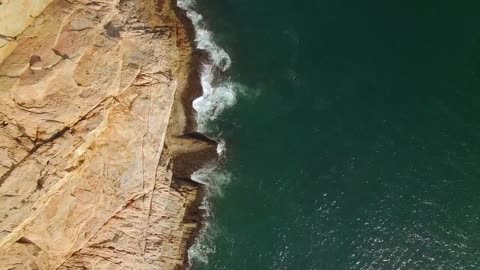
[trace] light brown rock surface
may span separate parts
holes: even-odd
[[[185,98],[192,67],[192,53],[189,26],[171,1],[135,0],[65,0],[39,1],[3,0],[0,10],[0,114],[0,269],[179,269],[184,266],[187,245],[198,226],[198,214],[195,209],[201,189],[188,179],[189,173],[203,164],[206,158],[214,158],[215,143],[196,135],[184,134],[187,106],[181,102]]]

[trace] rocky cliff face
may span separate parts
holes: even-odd
[[[215,142],[192,132],[194,128],[189,118],[194,76],[191,40],[189,36],[189,26],[172,1],[134,0],[29,0],[2,0],[0,7],[0,269],[178,269],[184,266],[187,245],[198,226],[198,215],[194,209],[202,190],[189,179],[190,173],[206,161],[215,157]]]

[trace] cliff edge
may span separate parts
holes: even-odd
[[[191,173],[210,160],[214,159],[216,143],[193,132],[190,102],[199,91],[196,80],[194,51],[191,38],[191,27],[172,0],[26,0],[2,0],[0,6],[0,269],[180,269],[185,266],[187,248],[199,225],[199,215],[196,209],[202,188],[189,179]]]

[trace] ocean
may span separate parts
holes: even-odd
[[[180,6],[187,9],[196,26],[198,47],[209,52],[211,61],[204,63],[201,71],[204,96],[194,102],[201,130],[220,141],[221,161],[196,173],[193,178],[206,184],[208,195],[204,203],[207,225],[189,251],[192,269],[207,270],[281,270],[336,270],[351,269],[386,270],[394,269],[443,270],[480,269],[480,1],[460,0],[456,1],[304,0],[199,0],[195,3],[181,0]]]

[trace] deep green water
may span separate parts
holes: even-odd
[[[213,198],[214,214],[212,224],[214,251],[208,257],[208,264],[196,264],[195,269],[208,270],[318,269],[329,270],[356,269],[388,270],[393,269],[444,270],[480,269],[480,1],[459,0],[455,1],[315,0],[198,0],[197,10],[203,14],[218,43],[230,54],[233,64],[227,76],[244,86],[235,106],[225,112],[214,124],[228,144],[228,160],[223,168],[232,174],[232,182],[223,189],[223,196]]]

